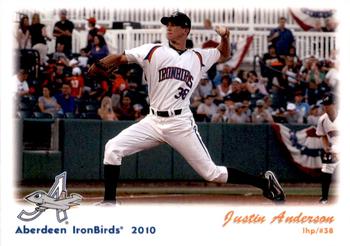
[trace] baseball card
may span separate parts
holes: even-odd
[[[350,216],[347,208],[350,200],[348,166],[348,91],[347,75],[349,47],[348,16],[345,1],[235,1],[179,0],[174,2],[130,0],[125,2],[108,0],[97,1],[1,1],[0,132],[0,245],[98,245],[232,245],[342,245],[349,239],[346,224]]]

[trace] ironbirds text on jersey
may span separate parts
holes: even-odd
[[[212,65],[217,62],[220,56],[219,50],[215,48],[209,49],[188,49],[180,54],[174,49],[170,47],[168,43],[162,44],[146,44],[136,48],[124,51],[129,63],[137,63],[144,69],[144,77],[147,82],[150,101],[150,107],[159,110],[163,111],[188,108],[190,104],[190,97],[194,90],[197,86],[201,78],[203,73],[207,72]]]

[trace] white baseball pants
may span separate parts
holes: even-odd
[[[168,117],[159,117],[151,113],[139,122],[127,128],[115,137],[109,140],[105,146],[104,161],[104,165],[121,165],[123,157],[154,147],[163,143],[166,143],[179,152],[197,173],[206,180],[221,183],[226,183],[228,175],[226,167],[215,165],[198,132],[197,126],[189,109],[184,109],[181,114]]]
[[[320,170],[324,173],[332,174],[334,173],[336,169],[339,164],[339,162],[335,162],[337,163],[332,163],[322,164],[322,169]]]

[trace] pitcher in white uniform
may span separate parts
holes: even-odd
[[[199,175],[208,181],[223,183],[230,183],[249,184],[262,189],[264,197],[276,201],[285,201],[285,195],[281,186],[272,171],[267,171],[263,177],[253,176],[228,167],[215,165],[199,134],[197,125],[189,108],[191,95],[198,84],[202,76],[214,63],[226,61],[230,57],[229,30],[223,27],[216,30],[221,37],[221,42],[217,48],[203,49],[186,49],[186,40],[191,28],[191,20],[185,13],[175,12],[171,16],[162,18],[160,22],[166,26],[168,43],[159,44],[146,44],[126,51],[122,54],[110,55],[109,59],[117,65],[129,63],[137,63],[143,68],[145,80],[147,81],[150,104],[150,112],[144,119],[122,131],[119,135],[109,140],[105,146],[104,161],[103,159],[105,177],[104,178],[105,185],[104,204],[116,204],[116,188],[123,157],[166,143],[179,152]],[[94,66],[90,69],[93,71]]]

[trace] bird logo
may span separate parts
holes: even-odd
[[[81,195],[73,193],[68,196],[67,197],[66,180],[67,173],[64,172],[59,175],[55,177],[55,181],[47,194],[45,191],[39,190],[34,192],[28,195],[24,198],[27,202],[35,204],[37,206],[33,212],[28,212],[23,209],[17,217],[17,218],[21,220],[26,222],[31,221],[39,217],[42,213],[48,209],[55,209],[57,221],[60,223],[68,219],[67,211],[70,207],[80,205],[79,203],[82,199]]]

